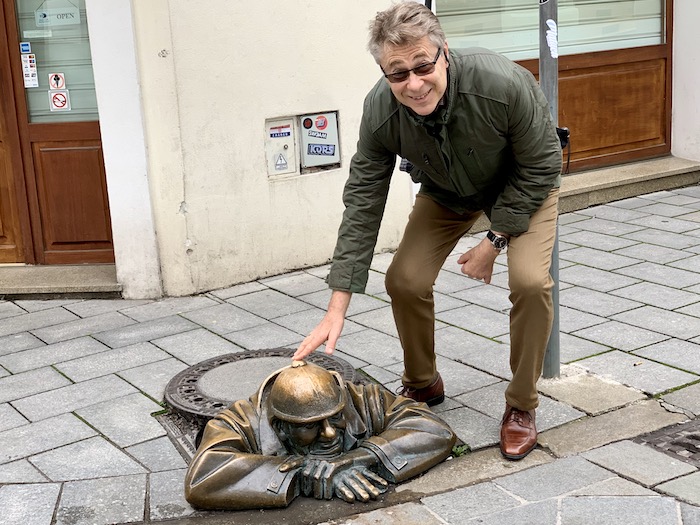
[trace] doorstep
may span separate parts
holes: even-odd
[[[0,265],[0,299],[9,299],[28,298],[45,299],[65,296],[93,298],[120,297],[122,287],[117,281],[115,264],[86,264],[79,265],[30,266],[26,265]]]

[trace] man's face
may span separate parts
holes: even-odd
[[[400,82],[391,82],[387,79],[388,84],[397,100],[414,111],[418,115],[426,116],[434,111],[445,93],[447,86],[447,71],[449,64],[446,58],[447,50],[447,43],[443,51],[437,59],[434,69],[431,73],[421,76],[412,71],[406,79]],[[385,74],[404,72],[435,60],[438,49],[428,38],[425,37],[414,44],[398,47],[387,47],[380,63],[382,69]]]
[[[304,424],[286,423],[285,433],[287,434],[288,443],[294,453],[301,455],[310,455],[318,457],[335,457],[343,452],[344,432],[346,424],[341,411],[334,415],[320,421]]]

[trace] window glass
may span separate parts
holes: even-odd
[[[65,122],[98,120],[98,116],[84,0],[16,0],[23,74],[30,122]]]
[[[559,54],[563,55],[653,45],[665,43],[664,18],[665,0],[558,0],[559,39]],[[502,53],[514,60],[537,58],[539,54],[539,3],[535,0],[437,0],[437,13],[451,47],[456,48],[476,46],[485,47]]]

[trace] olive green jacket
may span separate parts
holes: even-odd
[[[540,208],[550,189],[560,186],[561,148],[547,102],[534,77],[526,70],[503,56],[484,49],[473,48],[450,52],[446,95],[437,111],[426,117],[418,116],[396,100],[385,80],[380,79],[365,99],[357,150],[351,161],[350,172],[343,196],[345,208],[328,281],[330,288],[360,293],[364,291],[397,155],[413,163],[411,178],[421,184],[420,193],[459,213],[482,210],[488,215],[495,231],[515,235],[527,231],[531,215]]]

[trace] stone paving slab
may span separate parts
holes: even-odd
[[[372,296],[358,293],[353,295],[347,313],[347,317],[384,307],[387,305],[387,302]],[[312,293],[299,296],[296,298],[314,306],[325,310],[328,306],[331,295],[331,289],[326,289]]]
[[[436,332],[435,337],[435,345],[437,354],[468,365],[502,379],[510,379],[512,375],[509,364],[509,345],[500,343],[484,337],[464,330],[460,328],[450,326]]]
[[[689,505],[681,503],[681,510],[683,525],[700,525],[700,507],[692,507]]]
[[[700,376],[700,344],[690,342],[677,339],[671,339],[634,351],[635,354],[697,374]]]
[[[56,525],[108,525],[116,523],[133,523],[140,522],[144,519],[145,509],[146,475],[132,475],[128,476],[76,481],[65,483],[56,515]]]
[[[349,334],[342,335],[337,344],[337,348],[368,363],[378,366],[387,366],[397,363],[403,363],[403,351],[398,338],[392,336],[375,330],[364,330]]]
[[[151,414],[162,410],[161,406],[155,403],[139,392],[77,410],[76,414],[118,446],[122,448],[166,435],[165,430]]]
[[[382,509],[378,509],[358,516],[349,520],[336,520],[319,523],[319,525],[342,525],[351,523],[354,525],[444,525],[444,521],[440,519],[433,514],[424,506],[417,503],[406,503],[389,507]]]
[[[464,523],[470,524],[489,525],[511,525],[515,523],[527,525],[558,525],[558,504],[557,500],[547,500],[541,502],[526,504],[482,517],[474,518]]]
[[[264,285],[290,296],[295,297],[321,290],[327,289],[328,286],[324,279],[311,275],[305,272],[296,272],[259,280]]]
[[[19,413],[8,403],[0,404],[0,432],[30,423]]]
[[[508,494],[492,483],[483,483],[458,489],[450,492],[427,497],[422,499],[423,504],[447,523],[465,523],[467,518],[476,518],[507,509],[520,506],[520,501],[513,496]]]
[[[672,310],[695,303],[700,302],[700,294],[674,288],[654,283],[644,282],[620,289],[612,291],[611,294],[668,310]]]
[[[248,350],[257,350],[282,347],[295,348],[302,342],[304,336],[278,325],[271,323],[265,324],[223,335],[224,338],[232,342],[239,347]]]
[[[23,398],[13,403],[16,409],[31,421],[37,421],[70,412],[108,400],[117,398],[137,391],[133,387],[115,375],[108,375],[87,381],[73,384],[35,395]]]
[[[571,363],[577,360],[599,354],[610,350],[609,346],[604,345],[562,332],[560,332],[560,346],[559,350],[561,363]]]
[[[584,288],[577,286],[560,291],[560,305],[566,306],[600,316],[608,317],[612,315],[640,307],[642,303],[589,289]]]
[[[538,439],[539,444],[548,449],[558,457],[570,456],[617,441],[634,437],[649,432],[685,421],[687,417],[681,414],[671,413],[662,408],[656,400],[649,400],[627,406],[615,411],[603,414],[594,418],[586,418],[571,423],[563,427],[553,429],[539,434]]]
[[[665,401],[670,403],[675,406],[685,409],[698,416],[700,415],[700,384],[696,382],[696,384],[688,386],[665,395],[661,398]]]
[[[27,312],[12,302],[0,301],[0,320],[1,320],[19,315],[26,314]]]
[[[81,382],[121,371],[127,369],[167,359],[171,356],[147,341],[126,347],[115,349],[106,353],[87,356],[56,365],[55,368],[75,382]]]
[[[35,336],[49,344],[88,335],[132,325],[135,322],[117,311],[108,313],[51,326],[31,331]]]
[[[688,249],[698,244],[686,235],[680,234],[663,230],[651,229],[643,229],[636,232],[631,233],[624,236],[628,240],[655,245],[664,246],[669,248],[681,250]]]
[[[268,320],[285,315],[294,313],[310,309],[312,305],[306,302],[294,298],[272,289],[268,289],[236,297],[227,300],[228,303]],[[328,305],[327,304],[320,306],[324,308]]]
[[[502,382],[500,378],[494,376],[483,372],[459,362],[438,355],[436,359],[437,367],[442,377],[445,387],[445,394],[450,397],[454,397],[464,393],[474,391],[490,385]]]
[[[0,486],[0,507],[2,511],[2,525],[51,525],[55,505],[61,489],[59,484],[43,484],[33,484]]]
[[[40,472],[25,459],[9,463],[0,465],[0,485],[4,484],[27,483],[44,483],[50,480]]]
[[[75,315],[62,308],[53,308],[48,310],[16,316],[6,319],[0,324],[0,337],[13,334],[35,330],[42,328],[69,322],[80,318]]]
[[[240,352],[242,348],[232,343],[223,337],[207,330],[203,328],[196,329],[152,340],[152,343],[156,345],[178,359],[190,365],[218,356],[233,353]]]
[[[158,472],[176,469],[186,468],[187,464],[168,437],[160,437],[155,439],[141,443],[125,448],[126,451],[137,460],[151,472]]]
[[[94,299],[81,301],[65,305],[64,308],[74,313],[80,317],[84,318],[122,310],[151,303],[151,300],[120,299]]]
[[[595,290],[601,292],[607,292],[640,282],[641,280],[616,273],[580,265],[575,265],[560,270],[560,280],[563,282]]]
[[[639,241],[600,233],[579,230],[572,233],[565,234],[565,232],[560,232],[561,237],[568,243],[580,246],[587,246],[593,248],[613,252],[628,247],[639,244]]]
[[[641,445],[628,440],[624,440],[582,453],[582,457],[594,463],[645,486],[650,487],[677,477],[696,472],[696,468],[688,464],[673,459],[664,453],[647,446]]]
[[[352,316],[347,319],[364,327],[370,328],[389,335],[398,339],[398,332],[395,324],[392,310],[390,306],[384,306],[384,307]]]
[[[118,373],[119,378],[120,377],[158,402],[163,401],[166,387],[170,380],[181,371],[187,368],[187,364],[173,358],[125,370]]]
[[[0,378],[0,403],[11,401],[21,402],[22,399],[32,395],[69,385],[70,381],[53,369],[48,367],[42,368]]]
[[[677,311],[672,312],[652,306],[644,306],[635,310],[613,315],[612,319],[634,326],[643,327],[653,327],[655,331],[673,337],[681,339],[690,339],[700,335],[700,322],[697,317],[684,314]]]
[[[623,524],[646,525],[677,524],[678,514],[675,501],[670,498],[635,496],[602,498],[590,497],[571,497],[563,499],[561,509],[561,525],[583,524],[588,525],[608,525],[616,523]]]
[[[598,496],[607,497],[612,495],[619,496],[657,496],[658,494],[654,491],[622,478],[616,477],[595,483],[571,492],[569,496]]]
[[[170,316],[150,321],[103,332],[94,335],[95,338],[112,348],[117,348],[127,346],[141,342],[153,340],[175,334],[199,328],[196,324],[179,316]]]
[[[13,301],[18,305],[28,312],[35,312],[75,304],[81,302],[81,299],[65,298],[67,299],[30,299]]]
[[[18,373],[94,354],[107,351],[110,348],[90,337],[80,337],[75,339],[53,344],[42,346],[0,357],[0,363],[14,373]]]
[[[150,516],[150,520],[164,520],[189,516],[196,511],[185,501],[183,488],[186,469],[179,469],[154,473],[150,475],[149,494],[150,498],[149,502]]]
[[[490,310],[478,305],[468,305],[463,307],[450,310],[436,315],[436,319],[453,326],[460,327],[473,333],[489,338],[497,337],[508,333],[509,329],[509,319],[508,315]]]
[[[52,481],[67,481],[128,475],[146,472],[144,468],[102,437],[94,437],[67,445],[32,456],[28,460]]]
[[[0,464],[7,463],[85,439],[96,435],[95,431],[71,414],[65,414],[5,431],[0,433]]]
[[[188,297],[171,297],[141,305],[134,306],[126,309],[120,308],[121,313],[139,322],[144,322],[213,306],[221,303],[213,299],[202,295]]]
[[[573,335],[581,338],[590,340],[609,347],[621,350],[631,351],[656,343],[666,340],[670,337],[651,330],[637,327],[616,321],[606,321],[594,326],[573,331]]]
[[[700,506],[700,472],[696,472],[689,475],[678,478],[664,483],[657,486],[656,489],[674,497],[682,500],[693,505]]]
[[[45,343],[28,332],[21,333],[0,337],[0,355],[4,355],[12,353],[45,345]]]
[[[562,260],[572,262],[607,271],[615,270],[640,263],[638,259],[633,258],[618,254],[586,247],[578,247],[566,251],[560,254]]]
[[[658,246],[641,243],[616,250],[615,253],[635,258],[640,260],[663,264],[667,264],[687,257],[690,255],[688,252],[662,246]]]
[[[440,416],[452,429],[461,441],[469,446],[471,451],[493,445],[498,442],[499,434],[498,420],[491,418],[472,409],[467,407],[461,407],[451,410],[441,412]]]

